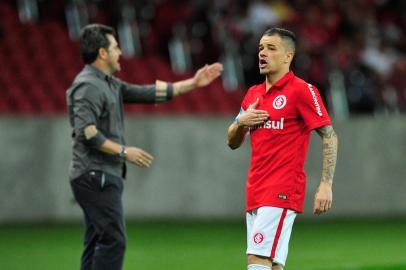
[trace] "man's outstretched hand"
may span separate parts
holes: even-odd
[[[213,81],[220,76],[223,70],[223,65],[217,62],[209,65],[206,65],[198,70],[196,72],[193,78],[193,79],[195,83],[196,87],[203,87],[208,85]]]

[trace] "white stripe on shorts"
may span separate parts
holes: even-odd
[[[274,263],[285,265],[288,252],[288,246],[294,220],[297,213],[291,210],[274,207],[261,207],[253,211],[246,213],[247,229],[247,254],[250,254],[267,257],[271,258]]]

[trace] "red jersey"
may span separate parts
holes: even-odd
[[[263,206],[271,206],[291,209],[298,212],[303,212],[306,183],[306,178],[304,167],[311,131],[322,126],[331,125],[330,119],[317,89],[296,76],[292,72],[288,72],[285,76],[278,81],[266,92],[266,83],[253,86],[249,89],[243,100],[241,107],[244,111],[259,98],[258,110],[266,110],[269,114],[269,119],[263,124],[250,129],[252,154],[246,187],[247,205],[247,212]]]

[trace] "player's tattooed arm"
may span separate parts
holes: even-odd
[[[329,126],[324,126],[317,129],[316,130],[319,135],[322,139],[322,155],[323,159],[322,172],[321,182],[326,182],[332,184],[334,175],[337,157],[338,140],[333,128],[330,124]]]
[[[332,194],[332,186],[334,173],[336,164],[337,154],[337,148],[338,144],[337,137],[332,127],[333,126],[324,126],[317,129],[316,130],[322,139],[322,154],[323,160],[322,171],[322,175],[320,183],[315,195],[313,213],[317,215],[321,214],[328,211],[332,206],[333,195]]]

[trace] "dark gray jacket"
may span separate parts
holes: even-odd
[[[84,129],[90,125],[95,125],[99,132],[99,138],[106,138],[125,146],[124,130],[123,103],[153,103],[162,102],[172,98],[172,88],[157,92],[155,85],[135,85],[124,82],[112,76],[107,75],[91,65],[85,65],[82,71],[77,75],[67,93],[66,92],[70,124],[72,128],[73,148],[73,155],[70,166],[69,177],[72,180],[90,170],[100,170],[117,176],[122,177],[124,173],[124,161],[117,156],[101,152],[98,148],[104,143],[104,139],[94,140],[86,140],[84,133]]]

